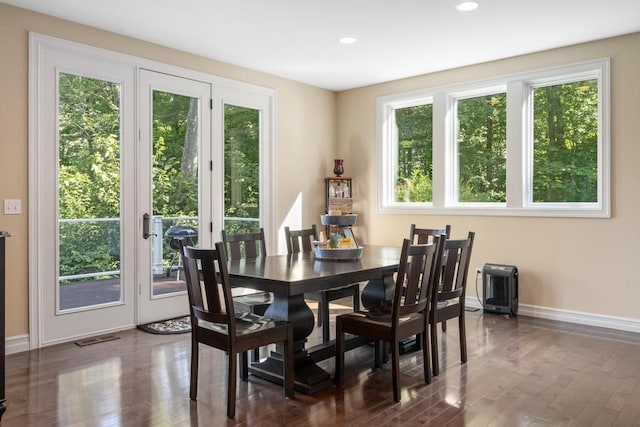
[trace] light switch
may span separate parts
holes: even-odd
[[[21,200],[19,199],[5,199],[4,202],[4,214],[6,215],[10,215],[21,214]]]

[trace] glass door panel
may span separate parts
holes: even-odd
[[[120,84],[72,74],[59,73],[58,155],[58,292],[58,308],[60,312],[123,302],[123,296],[120,270],[121,248],[120,214],[121,210],[120,111]]]
[[[224,104],[224,228],[229,234],[253,232],[258,231],[260,227],[260,110],[228,104]]]
[[[183,238],[191,245],[197,245],[199,224],[198,217],[198,171],[199,99],[158,90],[153,90],[152,121],[152,174],[153,216],[152,249],[153,267],[153,296],[186,291],[181,261],[179,254],[180,242]]]

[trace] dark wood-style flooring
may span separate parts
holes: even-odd
[[[292,401],[284,398],[281,387],[252,376],[248,382],[238,382],[237,415],[233,421],[225,417],[226,365],[223,353],[207,348],[201,350],[199,397],[197,402],[189,401],[189,335],[152,335],[136,330],[122,331],[120,339],[82,347],[67,343],[7,357],[7,410],[1,422],[1,426],[214,426],[227,425],[274,426],[418,426],[540,426],[640,425],[640,335],[523,317],[509,318],[477,311],[467,313],[469,362],[463,365],[459,362],[458,327],[453,321],[441,340],[442,363],[440,375],[429,385],[423,383],[420,353],[405,354],[401,360],[402,402],[393,403],[389,363],[379,370],[373,370],[373,347],[364,347],[347,353],[345,387],[329,389],[311,396],[298,393]],[[333,374],[331,359],[321,364]],[[320,335],[318,328],[309,340],[318,340]]]

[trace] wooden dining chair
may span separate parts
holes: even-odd
[[[451,226],[446,224],[444,228],[418,228],[415,224],[411,224],[410,229],[409,238],[412,244],[427,244],[432,242],[434,237],[438,237],[444,234],[449,239],[451,235]]]
[[[196,401],[198,381],[199,343],[228,352],[227,417],[235,417],[237,361],[239,354],[241,359],[240,376],[243,381],[248,380],[248,368],[247,351],[263,345],[280,342],[284,343],[285,358],[282,371],[285,396],[294,397],[293,356],[293,338],[291,325],[286,322],[279,322],[246,312],[236,314],[232,297],[225,253],[222,243],[216,243],[215,249],[198,249],[188,246],[183,246],[181,251],[187,286],[192,328],[191,333],[191,353],[190,398]]]
[[[244,258],[251,258],[266,257],[267,253],[266,246],[266,242],[263,228],[261,228],[256,232],[230,234],[223,230],[221,230],[221,234],[222,242],[226,251],[227,259],[234,260]]]
[[[447,238],[451,238],[451,226],[447,224],[444,228],[418,228],[415,224],[411,224],[410,227],[409,238],[413,244],[424,244],[431,243],[434,237],[444,234]],[[417,336],[415,341],[417,349],[421,348],[420,347],[420,340]],[[442,330],[446,332],[446,322],[442,322]]]
[[[457,240],[447,239],[444,246],[440,283],[433,288],[432,304],[429,315],[433,375],[439,375],[439,363],[437,329],[437,323],[443,323],[450,319],[458,318],[461,362],[466,364],[467,358],[465,318],[465,304],[466,288],[468,272],[475,233],[470,231],[467,238]],[[443,328],[443,333],[447,330]]]
[[[317,325],[322,327],[322,339],[324,344],[330,340],[329,303],[336,300],[346,297],[352,297],[353,301],[353,310],[357,312],[360,308],[360,287],[358,282],[354,284],[333,289],[319,291],[315,292],[305,293],[305,298],[318,302],[318,312]],[[317,227],[314,223],[310,229],[292,230],[287,226],[285,228],[285,237],[288,254],[304,252],[312,252],[313,248],[312,241],[318,239]]]
[[[229,234],[225,230],[221,230],[221,237],[223,245],[227,255],[227,259],[235,260],[243,258],[258,258],[267,256],[266,241],[263,227],[256,232]],[[253,314],[264,315],[268,307],[273,301],[272,293],[259,291],[253,291],[247,294],[234,296],[234,305],[237,311],[247,311]],[[252,361],[258,361],[260,353],[259,347],[252,350]]]
[[[362,336],[375,340],[376,346],[375,357],[377,366],[380,352],[380,341],[389,342],[391,349],[393,395],[396,402],[400,401],[399,374],[399,341],[417,334],[422,337],[422,346],[424,377],[426,383],[431,383],[431,372],[427,339],[429,306],[434,284],[437,279],[443,247],[444,237],[435,237],[434,243],[425,245],[412,245],[409,239],[404,239],[396,278],[393,302],[389,305],[369,308],[368,311],[344,314],[337,317],[336,324],[336,362],[335,381],[338,386],[342,386],[344,382],[345,333]]]

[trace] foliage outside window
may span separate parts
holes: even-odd
[[[458,202],[506,202],[506,93],[496,93],[488,95],[457,100],[457,142],[459,171],[458,182]]]
[[[59,73],[58,146],[58,178],[59,184],[58,199],[59,237],[59,275],[63,276],[101,271],[114,271],[120,268],[120,131],[120,84],[66,73]]]
[[[596,79],[587,80],[533,88],[533,142],[534,146],[533,187],[533,202],[597,202],[598,136],[598,83]]]
[[[197,140],[198,112],[199,104],[198,99],[172,93],[154,90],[153,97],[153,214],[165,217],[187,216],[197,218],[198,212],[198,179],[197,158],[198,151]]]
[[[120,205],[121,201],[120,122],[120,84],[61,72],[59,79],[59,114],[58,118],[59,140],[58,189],[59,241],[59,275],[64,276],[100,272],[116,271],[120,269]],[[197,99],[154,90],[153,147],[153,179],[154,215],[169,217],[185,216],[195,218],[189,225],[197,227],[198,199],[197,139],[190,131],[190,121],[196,120],[198,106]],[[166,265],[174,251],[163,240]],[[163,222],[164,231],[173,223]]]
[[[609,78],[609,59],[595,61],[458,85],[387,96],[378,98],[379,153],[379,208],[380,212],[454,214],[610,217]]]
[[[395,109],[395,121],[397,129],[397,153],[398,157],[397,168],[397,179],[395,189],[395,202],[432,202],[432,149],[433,145],[432,124],[432,104],[427,104]]]
[[[259,152],[260,132],[260,110],[225,104],[224,109],[224,151],[225,155],[224,172],[224,228],[229,234],[255,232],[260,228],[260,211],[259,207],[260,175]]]

